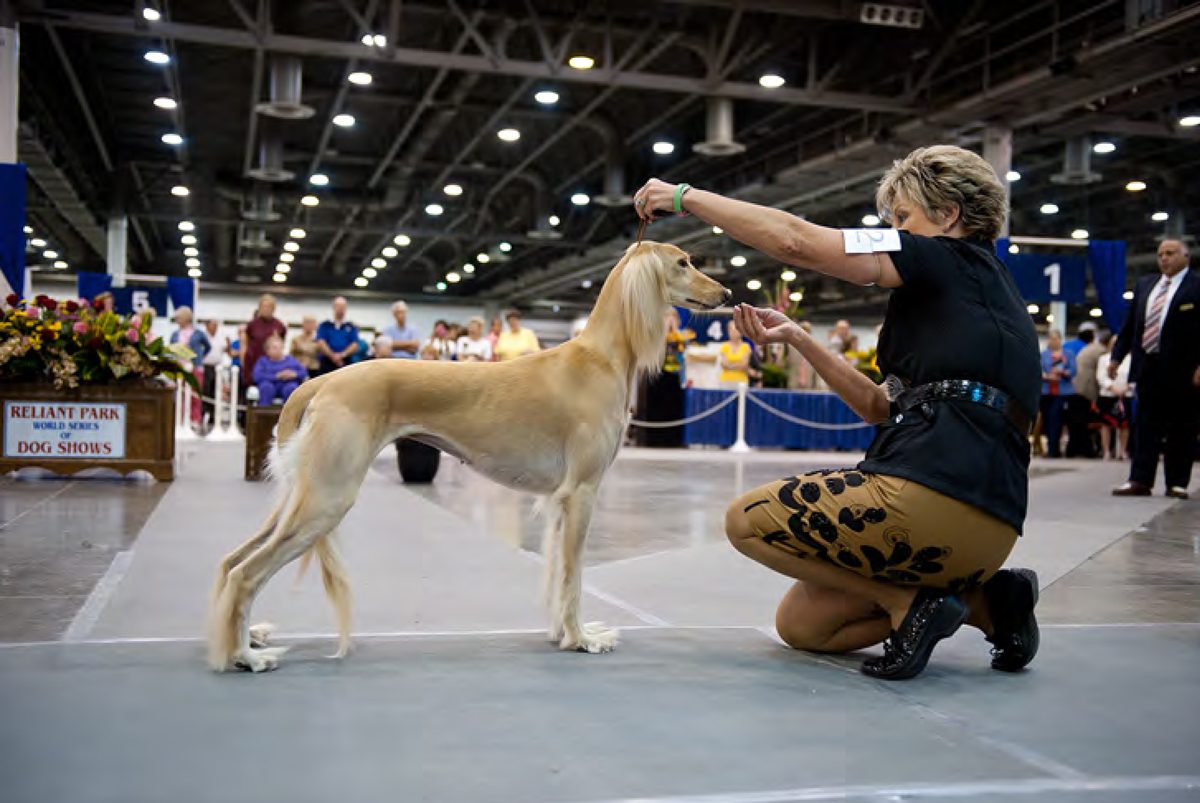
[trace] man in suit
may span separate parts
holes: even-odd
[[[1129,380],[1137,385],[1134,453],[1129,480],[1112,491],[1115,496],[1149,496],[1155,481],[1160,450],[1164,458],[1164,470],[1168,496],[1186,499],[1191,475],[1193,452],[1200,423],[1200,276],[1189,271],[1189,247],[1179,239],[1161,241],[1158,250],[1159,275],[1143,276],[1138,282],[1122,328],[1110,356],[1109,375],[1115,377],[1117,367],[1127,354],[1132,354]]]

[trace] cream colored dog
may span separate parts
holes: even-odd
[[[615,457],[628,422],[631,390],[640,374],[659,370],[665,354],[665,311],[672,305],[711,310],[725,303],[732,293],[693,267],[684,251],[669,245],[646,242],[630,247],[610,274],[581,336],[553,349],[505,363],[455,363],[383,359],[350,366],[302,385],[289,399],[280,418],[271,469],[283,487],[280,500],[259,533],[223,560],[212,599],[209,660],[218,672],[234,666],[258,672],[274,668],[283,649],[265,647],[266,629],[247,627],[250,608],[261,587],[282,567],[312,550],[319,559],[325,588],[334,606],[339,624],[339,657],[349,648],[350,596],[346,575],[331,536],[351,506],[377,452],[398,438],[409,437],[435,445],[504,486],[550,496],[551,515],[543,547],[546,594],[552,620],[550,635],[562,649],[602,653],[616,645],[616,631],[580,621],[582,553],[600,481]]]

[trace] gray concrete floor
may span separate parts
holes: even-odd
[[[803,800],[1200,801],[1200,502],[1111,498],[1107,489],[1124,478],[1124,464],[1058,460],[1034,465],[1030,522],[1011,562],[1036,568],[1042,578],[1043,651],[1029,671],[1014,677],[990,671],[986,642],[966,629],[939,649],[925,675],[905,685],[874,682],[856,672],[862,656],[814,657],[781,648],[770,629],[775,604],[789,582],[743,560],[724,543],[719,523],[728,500],[756,484],[810,468],[853,464],[855,455],[625,451],[606,481],[588,545],[584,615],[625,629],[617,653],[595,656],[560,654],[545,643],[538,596],[540,532],[531,498],[494,486],[447,458],[433,486],[402,486],[390,450],[381,455],[341,533],[355,591],[357,649],[346,661],[330,661],[332,617],[316,579],[282,571],[257,602],[256,618],[274,621],[290,650],[277,673],[213,675],[203,666],[203,621],[210,586],[220,555],[250,535],[271,503],[271,487],[241,481],[241,452],[232,444],[190,444],[175,484],[0,481],[0,802],[100,801],[371,800],[760,803]]]

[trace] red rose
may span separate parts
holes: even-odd
[[[47,297],[41,302],[41,306],[46,309],[50,311],[54,311],[58,305],[56,301],[52,298]]]
[[[16,307],[20,300],[19,296],[14,293],[7,295],[5,300],[6,304],[11,307]]]
[[[64,305],[65,310],[69,313],[74,313],[78,311],[79,307],[78,303],[73,300],[67,300]]]
[[[92,301],[92,305],[93,309],[99,311],[103,310],[104,306],[104,302],[98,298]]]
[[[39,306],[44,306],[45,302],[49,300],[49,297],[43,294],[38,294],[35,298],[35,304]]]
[[[87,341],[86,346],[89,350],[98,351],[104,344],[104,339],[100,337],[93,337]]]

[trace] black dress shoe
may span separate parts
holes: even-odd
[[[966,604],[960,597],[933,589],[921,588],[899,629],[893,632],[884,643],[884,656],[868,659],[860,666],[863,673],[872,677],[889,680],[902,680],[914,677],[923,671],[937,642],[954,634],[967,618],[968,612]]]
[[[1040,635],[1034,610],[1038,599],[1039,590],[1036,572],[1029,569],[1002,569],[994,574],[982,587],[993,624],[993,635],[986,640],[993,644],[991,667],[999,671],[1016,672],[1028,665],[1038,652]]]
[[[1169,486],[1165,493],[1167,497],[1186,500],[1190,497],[1186,487],[1178,486]]]
[[[1129,481],[1117,487],[1112,490],[1112,495],[1121,497],[1126,496],[1150,496],[1152,492],[1150,487],[1138,482],[1133,481]]]

